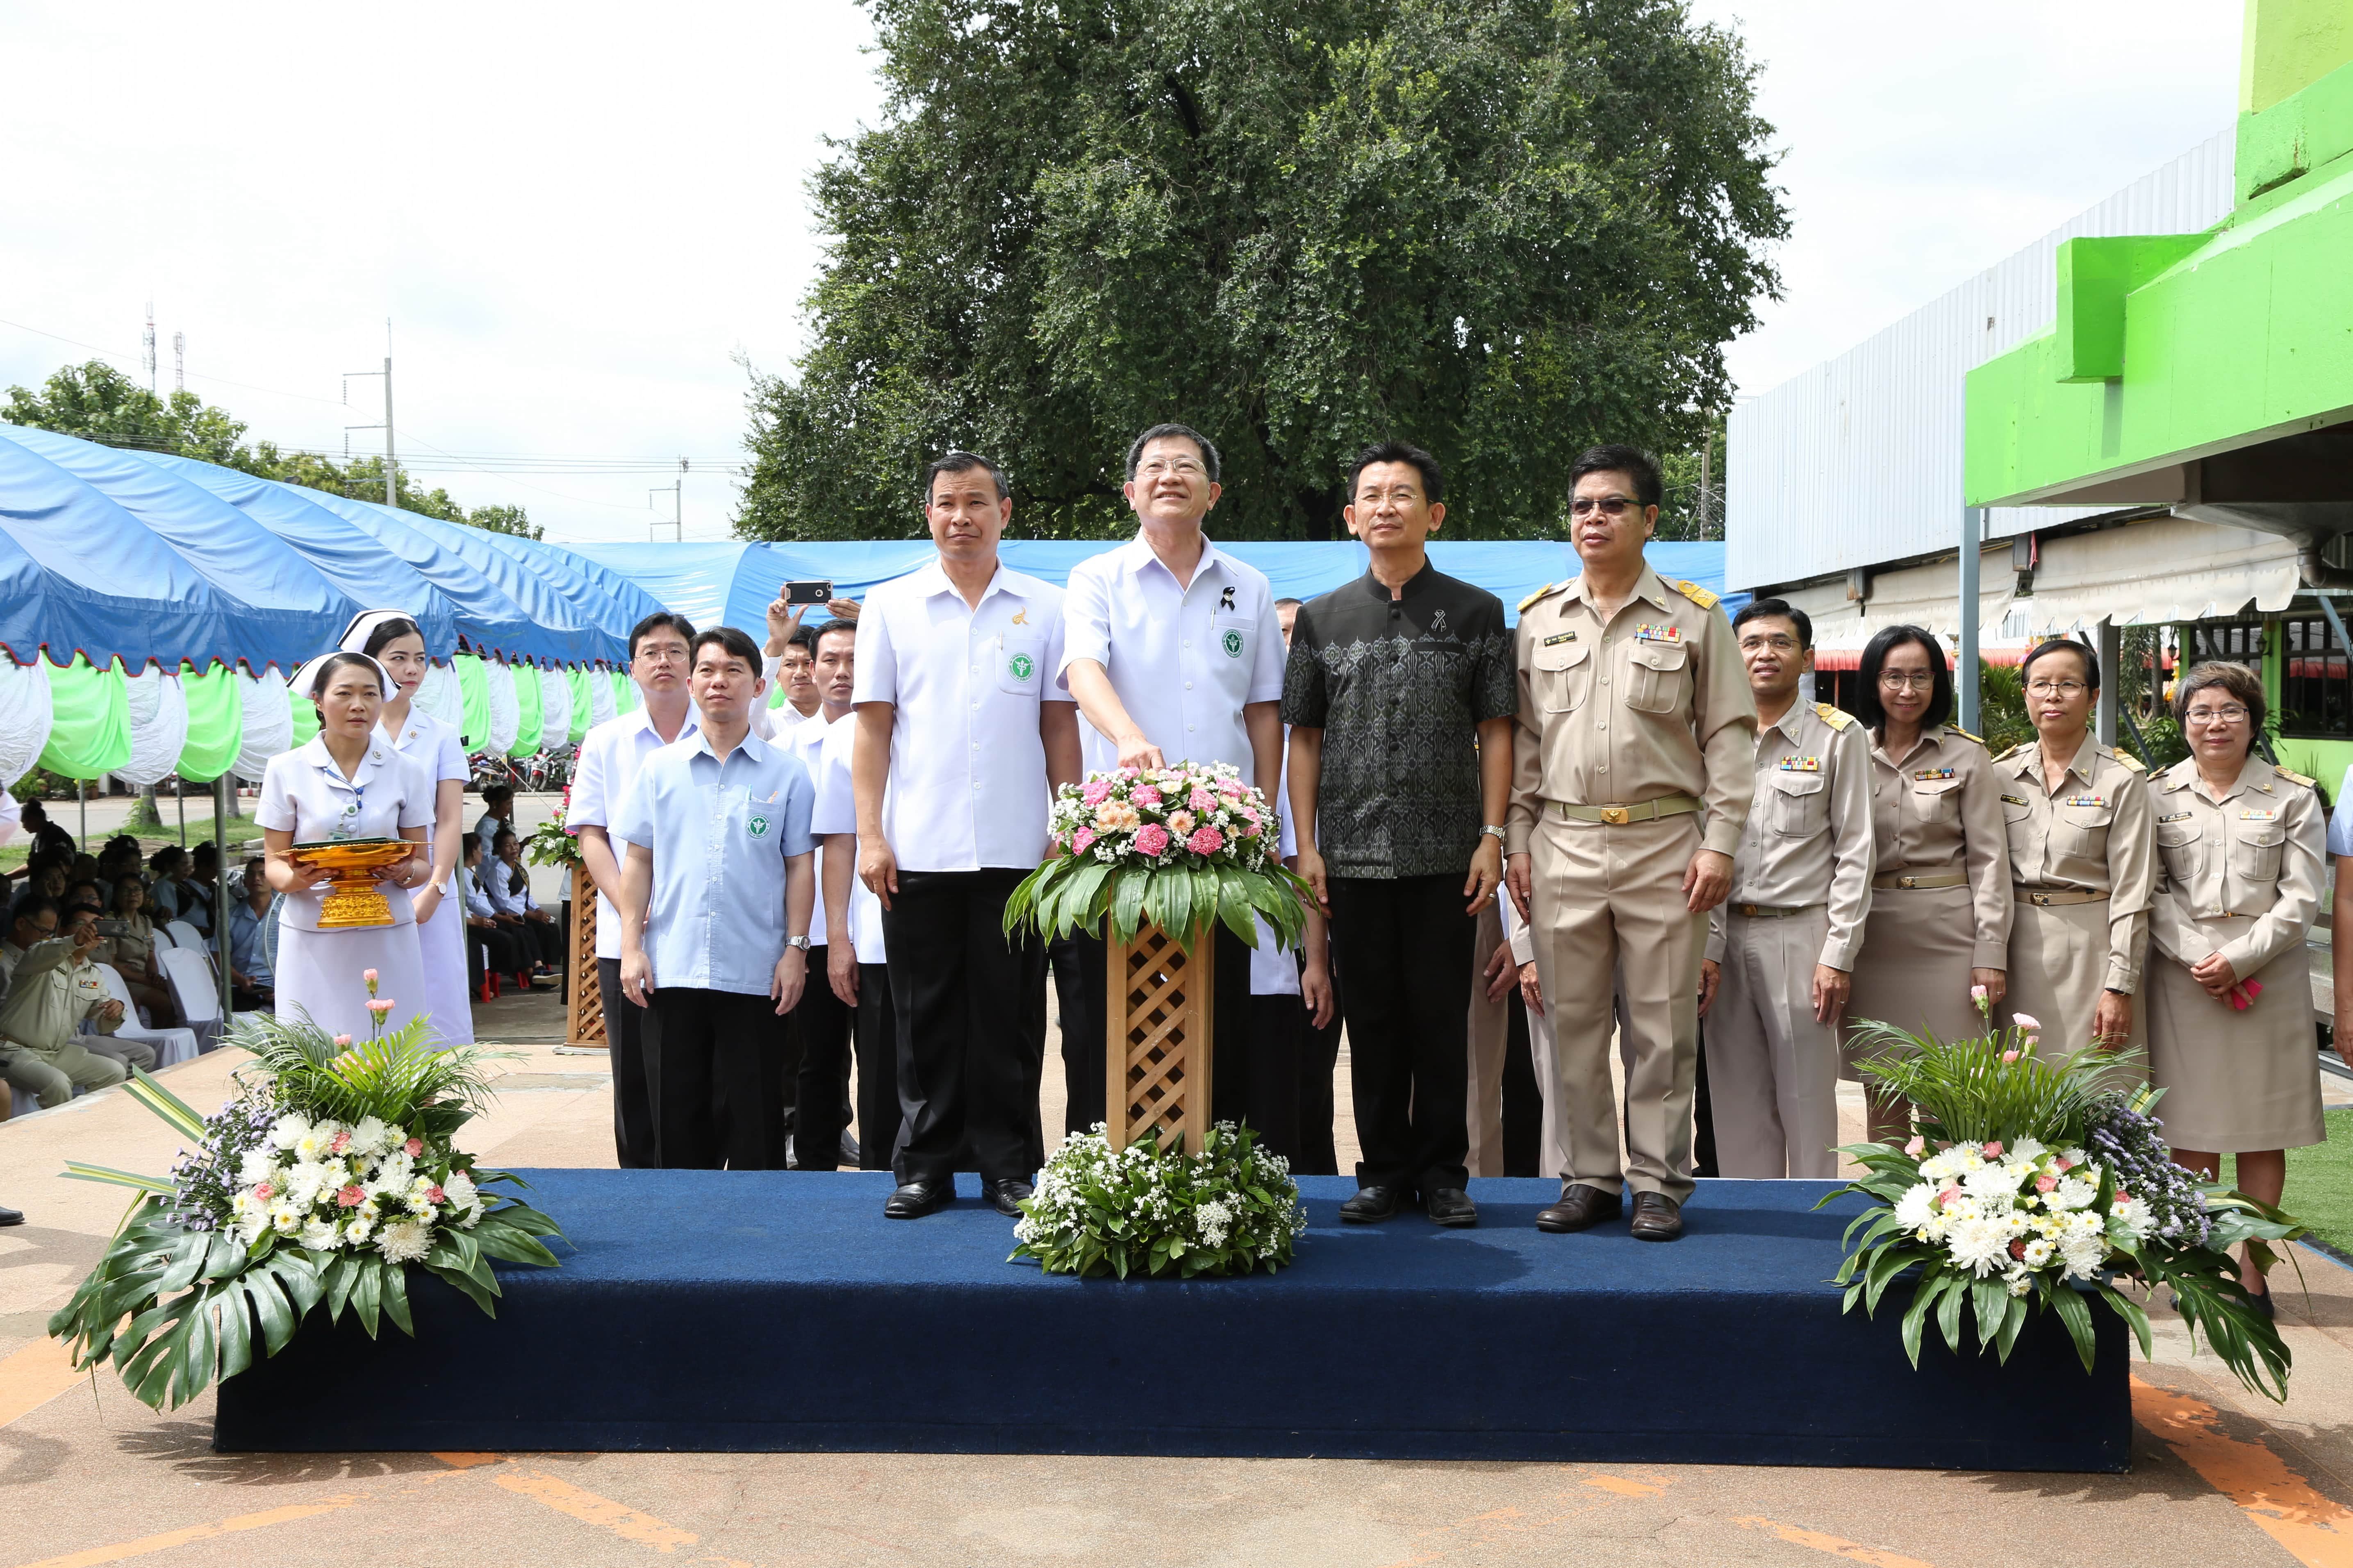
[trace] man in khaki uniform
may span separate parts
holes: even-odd
[[[1754,786],[1755,713],[1730,628],[1712,595],[1685,582],[1669,585],[1649,568],[1641,552],[1656,523],[1662,485],[1655,461],[1635,448],[1614,445],[1588,451],[1572,466],[1571,536],[1584,572],[1523,601],[1514,649],[1521,701],[1506,839],[1512,896],[1531,926],[1541,989],[1555,1028],[1552,1116],[1568,1156],[1561,1201],[1538,1215],[1545,1230],[1578,1230],[1620,1214],[1621,1181],[1635,1193],[1631,1231],[1639,1239],[1672,1240],[1682,1233],[1681,1204],[1689,1194],[1698,986],[1707,911],[1724,900]],[[1626,1084],[1627,1156],[1621,1166],[1608,1052],[1612,1019],[1612,981],[1620,959],[1632,1063]]]
[[[77,910],[66,921],[61,935],[34,944],[17,964],[5,1001],[0,1001],[0,1067],[12,1085],[35,1094],[45,1110],[68,1103],[76,1086],[95,1089],[121,1083],[128,1074],[122,1063],[87,1049],[74,1038],[82,1020],[91,1019],[100,1034],[111,1035],[123,1018],[122,1004],[110,998],[90,956],[100,942],[93,911]]]
[[[1719,1170],[1725,1177],[1828,1179],[1836,1175],[1838,1032],[1872,896],[1873,853],[1870,752],[1865,730],[1852,717],[1828,704],[1799,703],[1799,680],[1813,663],[1809,617],[1780,599],[1764,599],[1744,607],[1733,626],[1757,714],[1754,803],[1736,851],[1730,899],[1713,911],[1700,991]]]

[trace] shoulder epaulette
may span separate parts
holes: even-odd
[[[1671,585],[1702,609],[1715,609],[1720,602],[1718,595],[1687,580],[1675,580]]]
[[[1817,701],[1815,708],[1818,716],[1835,731],[1843,731],[1857,722],[1853,716],[1830,703]]]
[[[1991,759],[1995,763],[2006,762],[2015,757],[2024,749],[2024,744],[2021,743],[2013,746]]]
[[[2131,753],[2119,749],[2110,749],[2110,754],[2114,759],[2132,772],[2144,774],[2147,772],[2146,765]]]
[[[1517,607],[1518,612],[1524,613],[1531,606],[1564,584],[1557,584],[1547,583],[1520,601]]]
[[[1953,725],[1948,724],[1947,728],[1949,732],[1982,746],[1986,744],[1982,737]]]
[[[2316,788],[2316,781],[2313,778],[2283,767],[2274,766],[2274,772],[2278,776],[2296,784],[2308,788]]]

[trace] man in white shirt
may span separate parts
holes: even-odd
[[[811,831],[820,837],[820,897],[827,926],[828,989],[853,1013],[852,1041],[856,1066],[855,1110],[859,1131],[859,1169],[892,1171],[905,1120],[897,1085],[897,1014],[892,994],[880,898],[857,875],[857,813],[853,767],[858,724],[853,722],[828,727],[814,772],[818,790]]]
[[[698,725],[687,690],[693,626],[682,616],[661,611],[642,619],[630,634],[631,677],[642,695],[642,707],[592,727],[580,743],[573,773],[566,822],[576,833],[583,859],[597,891],[596,942],[599,989],[614,1086],[615,1139],[620,1168],[655,1168],[661,1164],[642,1051],[641,1008],[625,1005],[620,984],[621,925],[618,904],[622,889],[620,867],[608,837],[611,823],[647,758],[659,749],[694,732]]]
[[[1134,542],[1082,563],[1070,575],[1064,609],[1067,630],[1060,679],[1079,704],[1088,772],[1184,762],[1233,763],[1279,814],[1283,739],[1278,712],[1286,655],[1273,595],[1265,574],[1219,551],[1202,532],[1202,521],[1221,494],[1216,447],[1182,425],[1160,425],[1144,432],[1129,448],[1124,493],[1140,523]],[[1298,1152],[1297,1062],[1252,1073],[1248,1041],[1250,950],[1219,923],[1215,929],[1216,973],[1235,978],[1216,987],[1215,1038],[1221,1043],[1214,1080],[1213,1117],[1254,1125],[1270,1151],[1289,1157]],[[1068,1129],[1080,1131],[1105,1119],[1106,954],[1100,935],[1082,935],[1079,966],[1086,989],[1076,1047],[1064,1056],[1070,1077]]]
[[[815,789],[811,835],[819,838],[817,863],[818,895],[810,923],[809,981],[788,1021],[794,1077],[791,1096],[795,1168],[805,1170],[834,1170],[841,1162],[853,1005],[839,996],[828,981],[829,945],[837,931],[829,918],[822,889],[836,860],[855,861],[855,847],[830,857],[815,820],[826,796],[823,757],[833,733],[854,734],[852,699],[856,625],[849,621],[828,621],[807,629],[815,658],[810,668],[819,704],[813,715],[789,729],[780,740],[807,771]]]
[[[751,733],[749,714],[765,692],[758,647],[737,628],[720,626],[696,634],[690,685],[702,727],[648,758],[611,826],[611,836],[628,844],[623,873],[621,976],[626,1001],[645,1009],[643,1043],[661,1161],[665,1168],[777,1169],[784,1165],[783,1094],[784,1019],[804,991],[814,879],[808,823],[813,794],[806,771],[789,752]]]
[[[1012,509],[1003,475],[984,458],[955,451],[931,464],[924,476],[925,517],[939,552],[935,563],[871,591],[860,618],[853,685],[860,727],[852,763],[861,879],[880,897],[898,1030],[896,1068],[904,1121],[887,1217],[921,1218],[952,1200],[956,1157],[968,1141],[988,1203],[1009,1216],[1029,1194],[1030,1144],[1043,1046],[1044,944],[1033,936],[1008,940],[1001,929],[1006,898],[1045,855],[1050,791],[1079,774],[1077,717],[1050,678],[1062,652],[1061,592],[999,564],[997,547]]]

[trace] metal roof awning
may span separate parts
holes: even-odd
[[[2003,639],[2056,635],[2091,626],[2105,619],[2122,625],[2188,622],[2236,616],[2252,602],[2265,613],[2285,609],[2298,590],[2297,541],[2277,534],[2216,525],[2180,517],[2160,517],[2091,532],[2043,540],[2031,594],[2011,599],[1998,632]]]
[[[1893,625],[1915,625],[1950,640],[1962,627],[1957,556],[1874,574],[1867,579],[1865,598],[1852,600],[1847,578],[1788,591],[1779,595],[1812,619],[1816,649],[1860,649],[1877,631]],[[1981,554],[1978,626],[1985,640],[1993,641],[2014,593],[2015,573],[2010,569],[2010,545],[2006,541]]]

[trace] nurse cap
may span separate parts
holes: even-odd
[[[354,616],[343,634],[338,646],[343,650],[356,653],[364,652],[366,641],[379,626],[387,622],[396,620],[416,623],[417,616],[405,610],[378,608],[364,611]]]
[[[313,689],[331,659],[356,659],[373,668],[377,675],[380,693],[387,698],[397,689],[383,666],[373,658],[346,648],[337,648],[316,656],[301,666],[288,681],[290,695],[297,700],[316,700]]]

